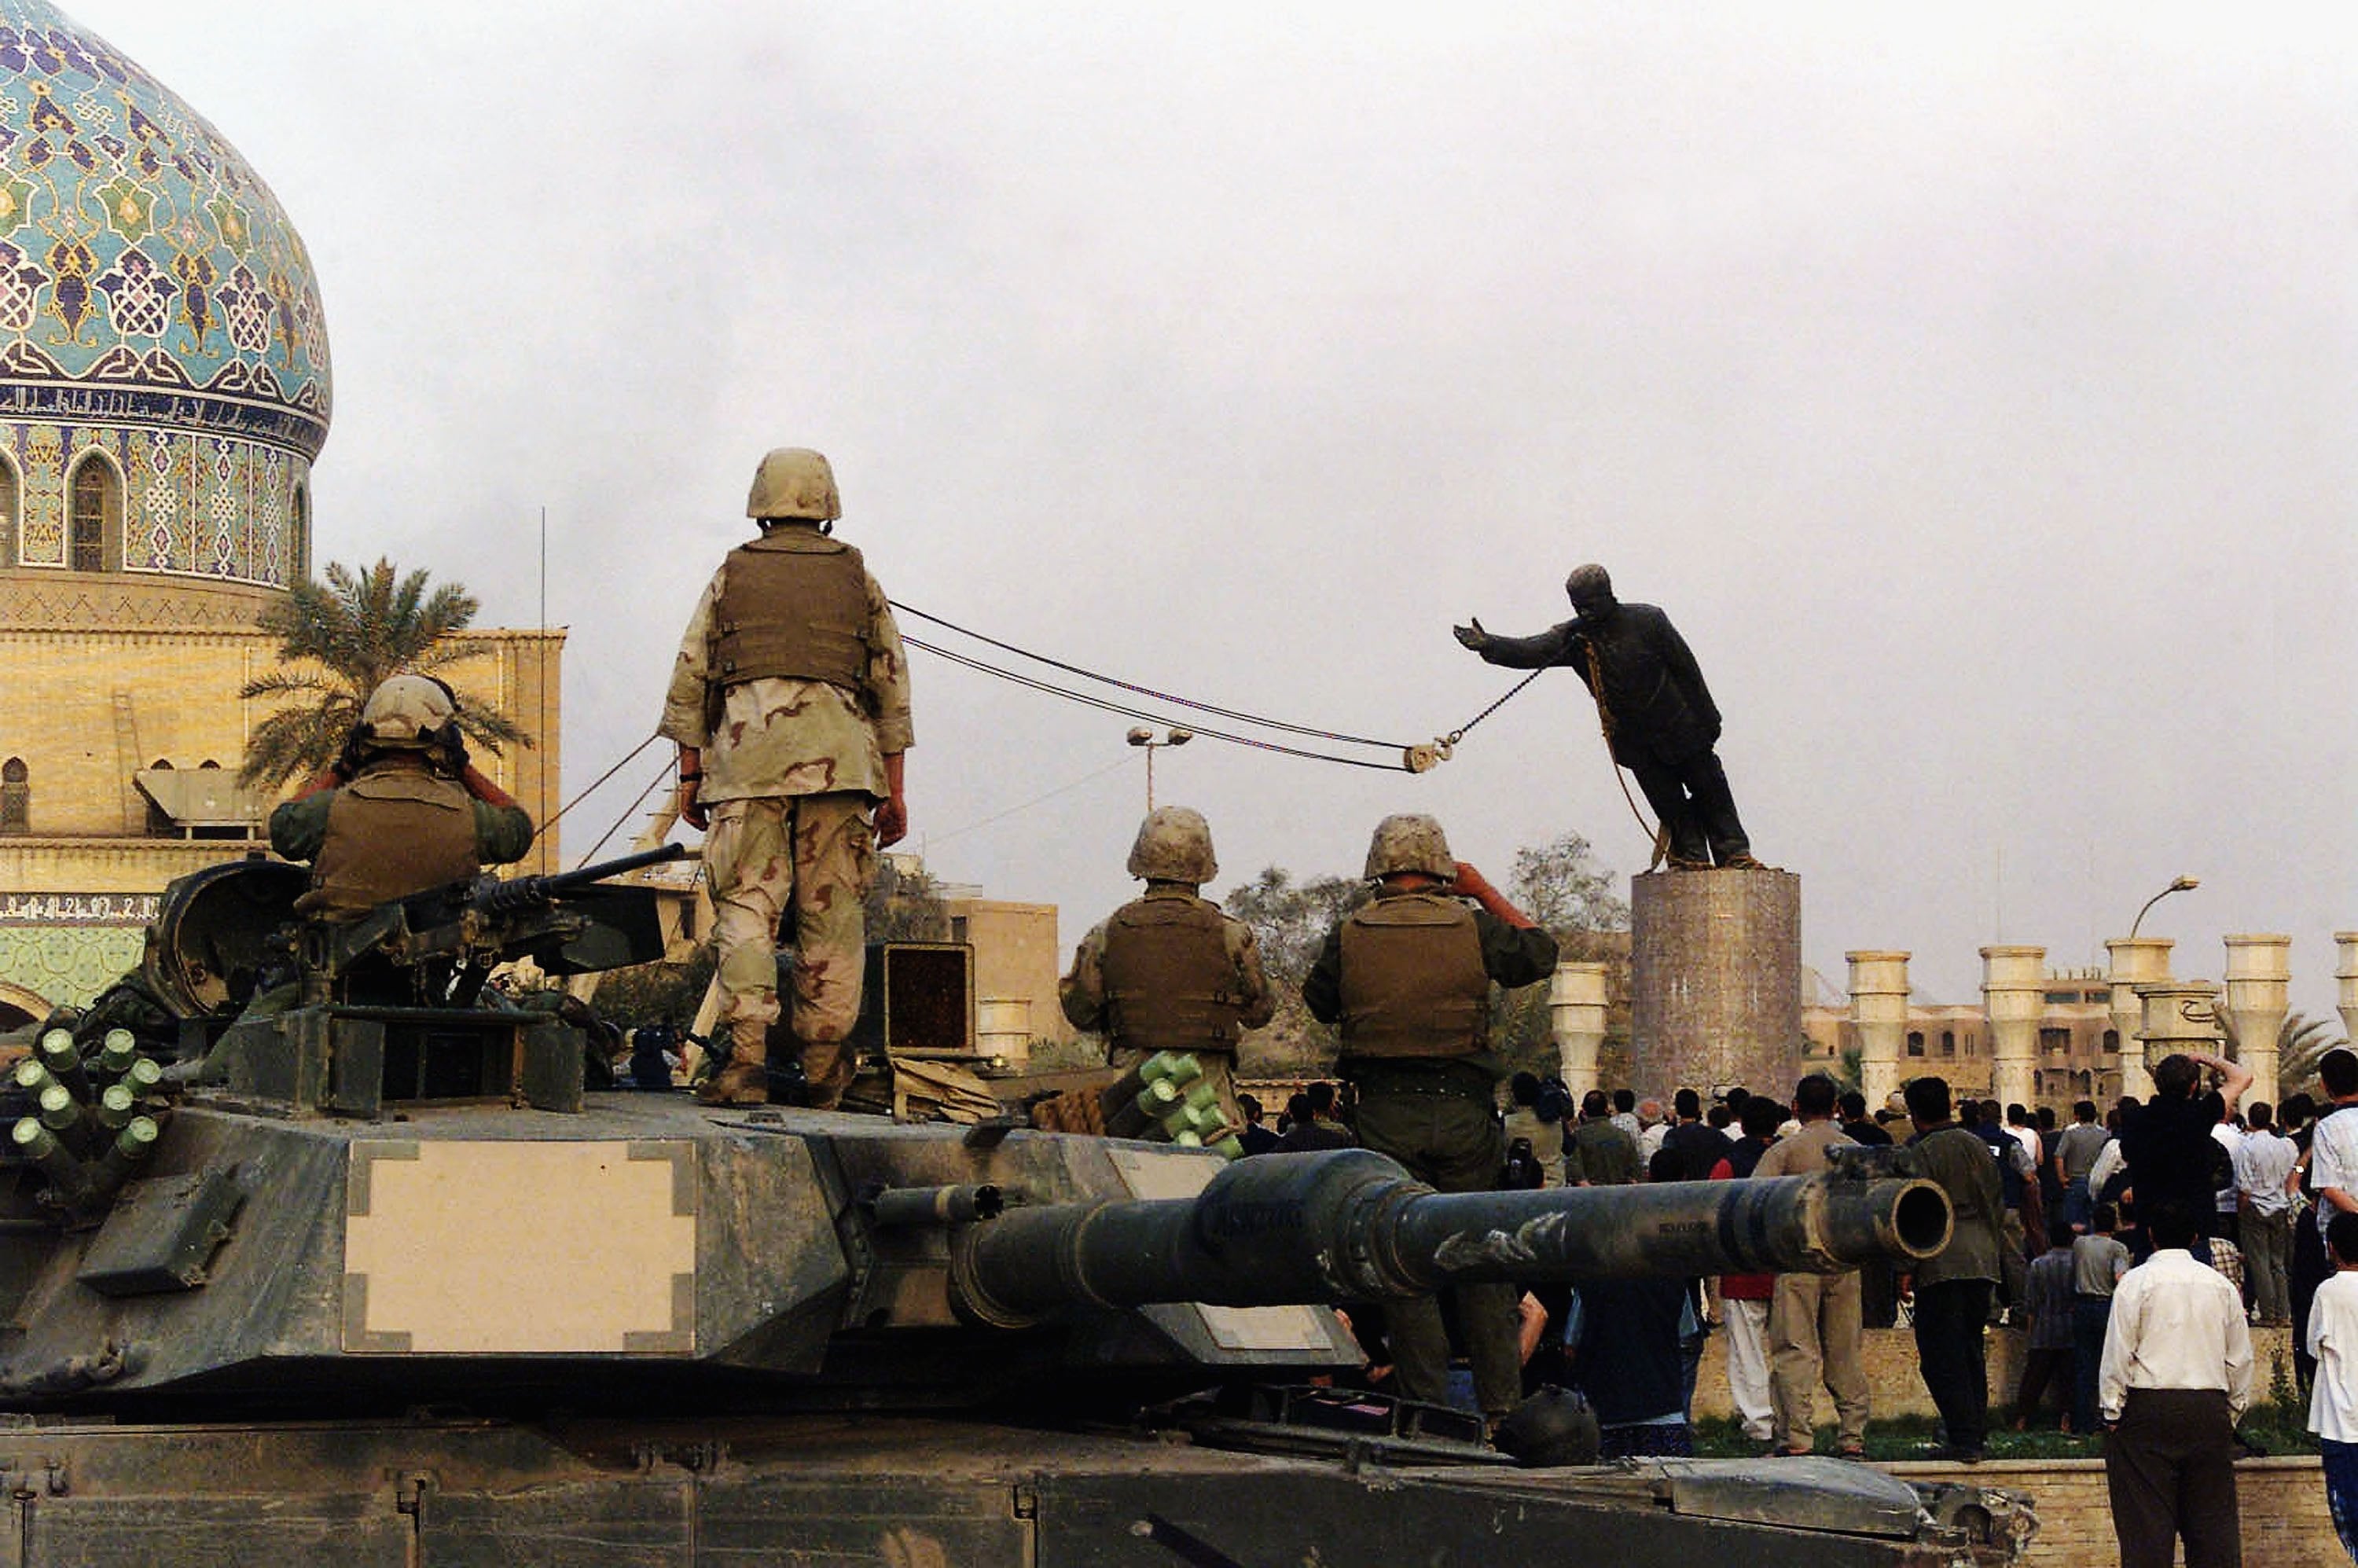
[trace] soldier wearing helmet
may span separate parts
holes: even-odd
[[[1487,1054],[1490,986],[1527,986],[1549,977],[1557,960],[1557,943],[1494,888],[1474,866],[1454,860],[1440,824],[1428,815],[1385,817],[1372,836],[1365,873],[1378,882],[1372,898],[1333,930],[1303,984],[1303,1000],[1311,1015],[1339,1029],[1339,1073],[1357,1087],[1358,1140],[1443,1193],[1494,1187],[1506,1149],[1495,1105],[1496,1061]],[[1479,1403],[1493,1422],[1520,1401],[1516,1292],[1509,1285],[1459,1286],[1457,1296]],[[1449,1344],[1438,1303],[1428,1296],[1390,1306],[1387,1325],[1404,1397],[1446,1403]]]
[[[779,448],[761,460],[746,506],[761,535],[730,552],[703,591],[683,637],[658,731],[678,745],[678,812],[694,827],[708,830],[703,857],[716,914],[720,1029],[730,1060],[698,1092],[707,1104],[759,1104],[768,1099],[768,1034],[781,1015],[777,960],[781,925],[789,915],[795,957],[790,1025],[813,1106],[834,1107],[853,1075],[842,1045],[859,1016],[865,958],[862,896],[873,874],[875,850],[906,833],[903,755],[913,741],[906,655],[885,596],[854,548],[830,535],[841,507],[831,467],[817,451]]]
[[[1619,602],[1604,567],[1589,563],[1573,569],[1564,586],[1576,617],[1533,636],[1517,638],[1487,633],[1476,618],[1453,630],[1459,643],[1492,665],[1526,670],[1568,665],[1589,688],[1600,710],[1613,759],[1631,770],[1667,837],[1668,863],[1674,870],[1721,868],[1758,869],[1715,749],[1723,723],[1693,654],[1662,611],[1653,605]]]
[[[1241,1031],[1268,1023],[1276,1004],[1250,928],[1198,894],[1217,871],[1208,825],[1200,814],[1186,807],[1163,807],[1142,821],[1128,861],[1129,873],[1146,881],[1145,892],[1087,934],[1059,989],[1065,1013],[1076,1028],[1105,1033],[1110,1065],[1128,1070],[1163,1050],[1195,1054],[1232,1128],[1241,1131],[1246,1124],[1233,1091],[1233,1060]]]
[[[274,812],[269,824],[272,848],[285,859],[312,862],[311,888],[297,900],[297,910],[332,922],[353,920],[378,904],[476,875],[484,865],[516,861],[528,852],[535,834],[528,814],[469,761],[459,727],[457,701],[447,686],[430,676],[401,674],[384,681],[370,695],[337,762]]]

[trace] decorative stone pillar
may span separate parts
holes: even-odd
[[[2119,1044],[2120,1093],[2136,1097],[2141,1102],[2151,1098],[2153,1087],[2144,1054],[2137,1041],[2143,1023],[2143,1011],[2136,987],[2168,980],[2172,938],[2117,938],[2106,942],[2109,956],[2110,1012]]]
[[[2279,934],[2236,934],[2224,936],[2226,956],[2224,1009],[2234,1028],[2238,1061],[2253,1074],[2254,1081],[2245,1099],[2277,1103],[2279,1033],[2288,1011],[2290,935]]]
[[[1598,1063],[1600,1046],[1606,1034],[1609,999],[1606,965],[1600,962],[1560,961],[1552,978],[1550,990],[1551,1022],[1559,1054],[1560,1073],[1575,1099],[1600,1087]]]
[[[2216,1054],[2221,1044],[2217,1018],[2219,987],[2204,979],[2171,979],[2135,987],[2142,1007],[2142,1022],[2138,1036],[2149,1084],[2151,1066],[2171,1054],[2185,1052]]]
[[[1866,950],[1847,953],[1852,1023],[1859,1043],[1861,1089],[1871,1112],[1881,1108],[1900,1085],[1909,991],[1908,973],[1909,952]]]
[[[1990,1025],[1993,1059],[1993,1097],[2004,1104],[2032,1105],[2039,1024],[2045,1011],[2046,973],[2043,946],[2002,945],[1982,947],[1984,1011]]]
[[[2358,1042],[2358,931],[2344,931],[2334,934],[2337,950],[2338,1011],[2343,1022],[2345,1037]]]
[[[1792,872],[1766,868],[1664,871],[1639,875],[1632,880],[1632,1075],[1641,1094],[1668,1095],[1681,1086],[1704,1093],[1735,1085],[1785,1098],[1799,1076],[1801,1056],[1801,880]]]

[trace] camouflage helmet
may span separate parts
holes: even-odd
[[[760,462],[749,493],[747,515],[754,519],[795,518],[826,521],[841,517],[838,492],[829,463],[822,454],[807,449],[784,448],[771,450]]]
[[[1126,866],[1132,877],[1201,885],[1218,874],[1208,825],[1201,813],[1186,807],[1158,807],[1142,820]]]
[[[1593,600],[1611,600],[1614,597],[1610,578],[1606,568],[1599,564],[1588,563],[1574,568],[1568,576],[1564,586],[1568,598],[1576,602]]]
[[[447,725],[456,717],[457,708],[447,687],[430,677],[399,674],[382,682],[370,696],[362,711],[360,726],[367,741],[379,748],[423,750],[436,743]]]
[[[1455,879],[1457,867],[1437,818],[1426,814],[1399,814],[1385,817],[1377,827],[1371,839],[1364,872],[1369,879],[1400,872],[1423,872],[1444,880]]]

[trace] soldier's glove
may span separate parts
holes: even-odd
[[[1478,618],[1469,618],[1469,624],[1454,626],[1453,632],[1455,638],[1462,646],[1476,652],[1481,651],[1489,640],[1489,636],[1481,626]]]

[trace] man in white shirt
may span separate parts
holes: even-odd
[[[2214,1204],[2217,1215],[2212,1236],[2231,1238],[2236,1234],[2239,1195],[2234,1174],[2234,1162],[2244,1136],[2233,1121],[2234,1108],[2214,1091],[2203,1097],[2204,1107],[2214,1119],[2211,1130],[2212,1138],[2222,1147],[2227,1157],[2223,1168],[2226,1173],[2224,1184],[2214,1190]]]
[[[2238,1201],[2238,1239],[2260,1323],[2273,1326],[2290,1323],[2288,1281],[2291,1216],[2288,1185],[2299,1152],[2291,1141],[2275,1131],[2273,1108],[2266,1102],[2255,1102],[2246,1111],[2249,1129],[2234,1153]]]
[[[2201,1217],[2179,1201],[2167,1201],[2147,1217],[2154,1255],[2123,1278],[2114,1296],[2099,1379],[2099,1410],[2106,1430],[2104,1461],[2121,1568],[2171,1568],[2174,1542],[2184,1541],[2186,1568],[2239,1568],[2242,1560],[2234,1467],[2234,1423],[2250,1403],[2255,1361],[2242,1301],[2233,1286],[2188,1250],[2200,1232]]]
[[[2318,1121],[2310,1152],[2310,1178],[2317,1195],[2317,1220],[2322,1236],[2334,1214],[2358,1211],[2358,1054],[2342,1047],[2327,1052],[2319,1064],[2321,1084],[2337,1108]]]
[[[2342,1213],[2328,1227],[2328,1253],[2337,1272],[2319,1286],[2307,1326],[2307,1346],[2318,1363],[2308,1426],[2320,1437],[2330,1512],[2345,1550],[2358,1563],[2358,1215]]]
[[[1638,1139],[1641,1161],[1650,1167],[1654,1154],[1660,1151],[1670,1130],[1670,1125],[1661,1101],[1656,1098],[1639,1101],[1638,1113],[1641,1130]]]

